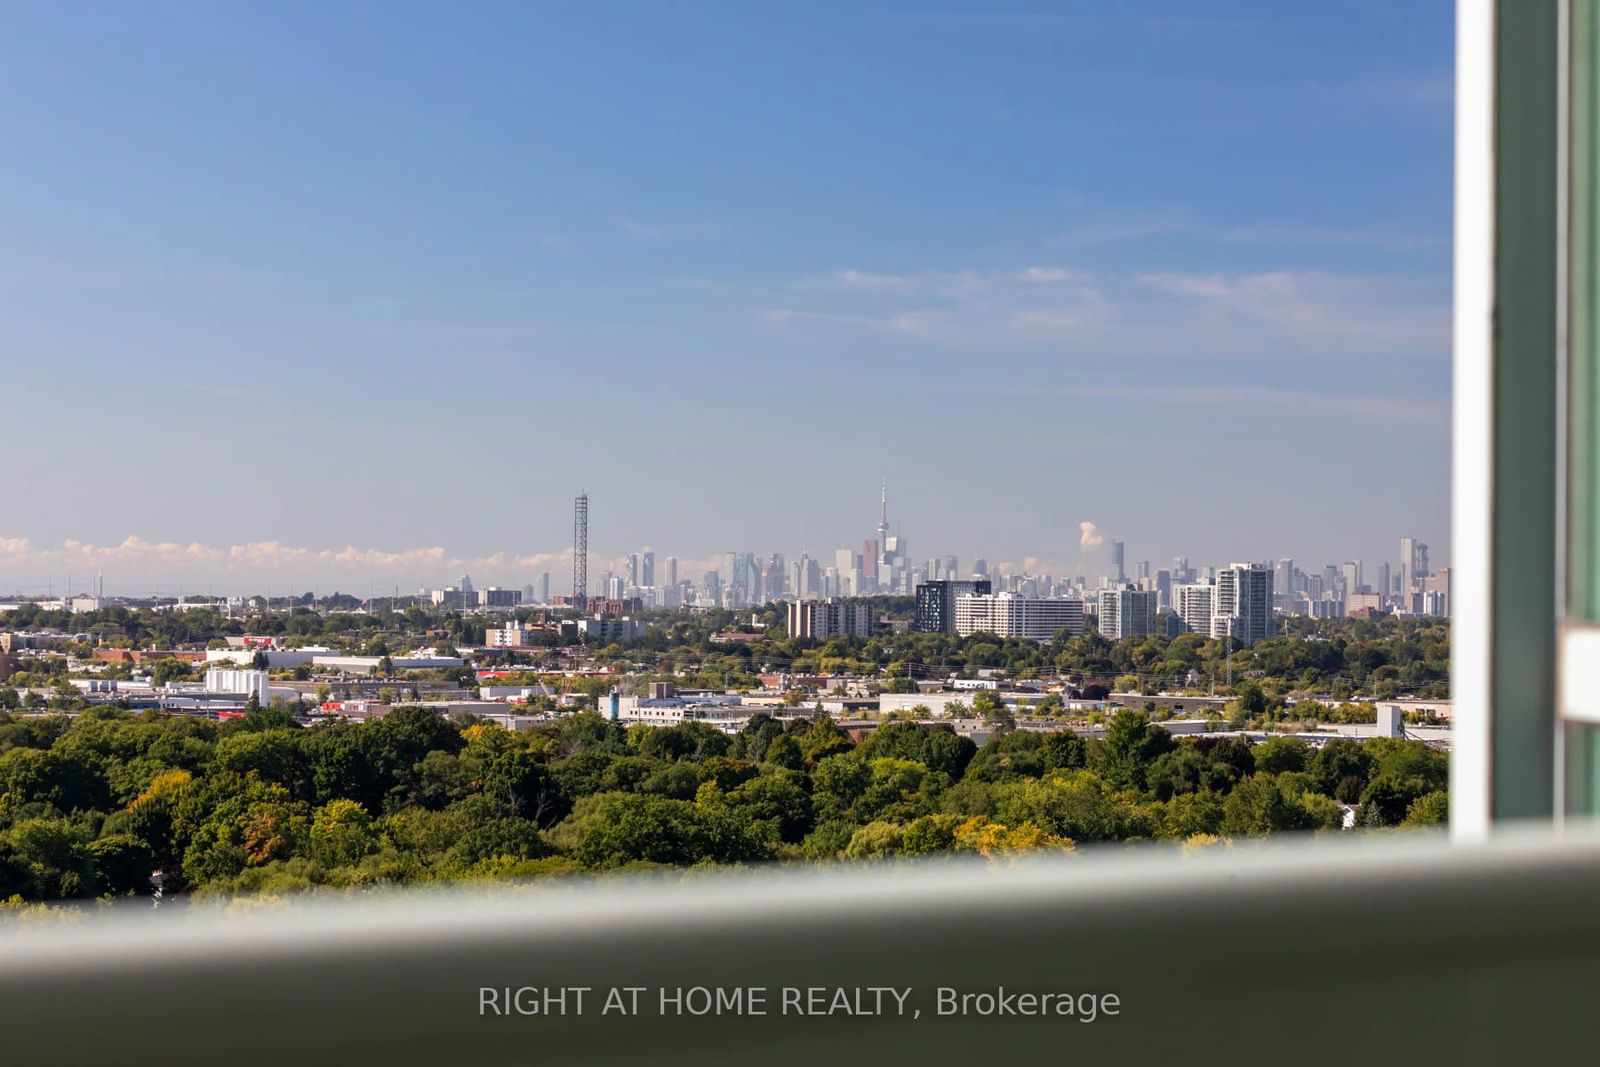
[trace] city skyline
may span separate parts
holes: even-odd
[[[503,551],[480,557],[450,556],[442,546],[411,550],[309,549],[273,543],[226,546],[128,541],[116,546],[83,545],[38,546],[0,537],[0,594],[43,596],[102,591],[107,595],[257,595],[275,589],[280,596],[294,590],[381,596],[443,586],[462,575],[476,572],[475,585],[522,589],[548,577],[553,596],[571,593],[574,555],[573,545],[531,552]],[[1335,552],[1329,555],[1229,551],[1211,557],[1190,551],[1156,552],[1120,537],[1087,519],[1074,526],[1073,549],[1053,558],[1029,555],[1017,560],[982,551],[955,552],[935,543],[932,549],[894,520],[886,478],[881,484],[877,519],[863,520],[861,537],[842,536],[836,544],[726,547],[703,554],[677,554],[650,542],[617,552],[590,550],[587,562],[588,594],[603,597],[606,578],[628,574],[630,557],[648,553],[663,577],[670,565],[680,581],[698,582],[706,571],[724,572],[730,553],[763,561],[776,554],[790,567],[806,556],[831,569],[837,554],[848,551],[860,558],[864,546],[877,545],[885,526],[902,541],[907,568],[952,558],[958,560],[957,576],[967,577],[974,560],[983,560],[990,572],[1049,576],[1056,580],[1099,579],[1121,573],[1132,582],[1139,567],[1147,564],[1151,576],[1183,557],[1197,570],[1244,561],[1274,564],[1286,557],[1313,572],[1355,564],[1374,580],[1380,567],[1400,569],[1407,540],[1421,543],[1436,570],[1450,565],[1443,546],[1423,536],[1395,535],[1390,547],[1365,554]],[[598,543],[612,544],[602,530]],[[590,495],[582,495],[586,516]],[[570,508],[564,523],[573,528]]]

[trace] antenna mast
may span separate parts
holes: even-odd
[[[585,491],[575,498],[574,517],[573,597],[574,605],[580,614],[585,612],[587,608],[588,507],[588,499]]]

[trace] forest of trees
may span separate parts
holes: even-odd
[[[782,722],[759,714],[735,737],[702,724],[624,729],[591,714],[574,715],[524,732],[401,706],[379,721],[302,728],[283,709],[262,709],[230,723],[102,708],[71,716],[0,717],[0,900],[39,901],[149,893],[149,874],[162,870],[168,890],[226,894],[535,876],[641,867],[869,859],[957,852],[999,853],[1143,839],[1213,840],[1300,830],[1337,831],[1349,803],[1361,828],[1438,824],[1445,820],[1447,757],[1416,741],[1335,739],[1318,750],[1289,737],[1252,746],[1239,738],[1175,738],[1134,710],[1116,713],[1103,740],[1062,733],[1004,732],[982,748],[946,729],[892,721],[857,744],[825,715]]]

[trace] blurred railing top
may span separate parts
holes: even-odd
[[[1371,1053],[1388,1061],[1409,1053],[1437,1062],[1493,1062],[1536,1023],[1540,1034],[1564,1040],[1600,1040],[1590,1003],[1600,987],[1600,837],[1569,832],[1566,836],[1510,835],[1471,848],[1407,834],[1287,841],[1192,852],[1114,848],[1051,859],[740,871],[569,881],[536,887],[369,894],[191,908],[173,915],[113,910],[69,924],[26,924],[0,932],[0,1033],[31,1062],[262,1062],[325,1057],[394,1062],[639,1062],[898,1060],[908,1054],[935,1063],[1064,1047],[1110,1055],[1194,1055],[1209,1041],[1189,1024],[1247,1014],[1258,1052],[1340,1019],[1359,1019],[1359,1032],[1388,1035]],[[524,987],[661,988],[898,987],[924,1016],[601,1014],[596,1000],[582,1016],[481,1013],[480,990]],[[991,993],[999,985],[1015,990],[1115,993],[1121,1010],[1085,1026],[1071,1019],[939,1016],[939,989]],[[1297,1062],[1321,1062],[1315,1046],[1304,1048]]]

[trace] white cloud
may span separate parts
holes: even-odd
[[[449,554],[442,546],[395,549],[352,546],[311,548],[271,540],[222,545],[152,541],[133,535],[107,546],[69,538],[52,545],[42,545],[23,537],[0,537],[0,575],[42,584],[44,578],[106,570],[110,592],[142,592],[159,584],[213,582],[236,591],[256,591],[251,583],[343,584],[345,588],[359,587],[363,581],[395,582],[408,589],[418,584],[438,586],[470,573],[479,586],[498,583],[520,586],[549,571],[554,591],[565,591],[574,555],[573,549],[519,553],[502,550],[475,556]],[[720,567],[720,557],[702,560],[679,558],[679,578],[698,581],[704,572]],[[607,568],[621,574],[626,558],[609,559],[592,553],[588,564],[592,587]],[[657,581],[665,582],[667,556],[657,550]]]
[[[1181,355],[1198,359],[1283,359],[1286,353],[1319,357],[1361,355],[1442,357],[1448,350],[1448,301],[1421,278],[1286,270],[1236,274],[1161,272],[1098,276],[1057,266],[1035,265],[999,271],[932,271],[913,274],[887,274],[850,270],[794,283],[789,292],[804,299],[758,312],[773,328],[798,331],[858,331],[955,347],[1051,346],[1066,354],[1099,360]]]
[[[1033,266],[1027,268],[1012,276],[1019,281],[1033,283],[1052,283],[1069,281],[1073,277],[1071,273],[1061,268]]]
[[[964,345],[983,344],[998,339],[1026,341],[1076,331],[1101,322],[1108,307],[1105,298],[1087,275],[1056,266],[1033,266],[1003,271],[930,271],[912,274],[883,274],[850,269],[819,279],[808,279],[791,286],[794,291],[827,300],[834,307],[769,307],[758,312],[765,321],[778,326],[834,326],[863,329],[882,335]]]
[[[713,571],[720,571],[723,563],[722,557],[714,556],[706,559],[695,559],[679,558],[678,565],[678,576],[680,580],[689,580],[698,584],[705,573]],[[664,562],[658,555],[657,565],[659,574]]]
[[[575,551],[569,548],[556,553],[538,553],[516,556],[513,562],[516,567],[522,569],[532,569],[548,567],[557,564],[565,564],[570,565]]]
[[[1150,238],[1181,237],[1232,245],[1253,245],[1288,248],[1351,248],[1398,254],[1446,247],[1447,238],[1443,236],[1369,229],[1344,229],[1261,223],[1238,225],[1207,224],[1169,213],[1088,222],[1053,239],[1050,243],[1057,247],[1074,248],[1142,241]]]
[[[461,571],[488,572],[483,580],[528,580],[540,572],[571,564],[572,550],[519,554],[500,551],[476,557],[450,556],[442,546],[390,549],[347,545],[340,547],[312,547],[289,545],[275,540],[223,545],[153,541],[132,534],[113,544],[98,544],[70,537],[50,546],[19,537],[0,537],[0,572],[37,576],[103,569],[118,575],[123,588],[143,588],[150,582],[177,580],[327,580],[338,581],[361,577],[439,582],[456,579]]]
[[[1037,297],[1039,293],[1027,291],[1032,287],[1084,283],[1086,275],[1055,266],[1030,266],[1014,271],[929,271],[912,274],[880,274],[851,269],[838,271],[829,278],[812,280],[799,284],[801,289],[824,289],[836,288],[873,293],[893,293],[948,299],[1003,301],[1025,295]]]
[[[1303,271],[1278,271],[1243,275],[1160,273],[1138,275],[1138,282],[1149,289],[1190,302],[1197,309],[1242,318],[1300,336],[1388,341],[1414,346],[1443,346],[1448,340],[1448,307],[1402,302],[1409,285],[1391,278],[1355,277]]]
[[[225,551],[195,542],[185,545],[172,542],[151,542],[132,534],[117,545],[100,546],[72,539],[64,540],[59,550],[42,550],[45,558],[58,558],[69,562],[77,561],[90,565],[113,561],[126,561],[167,563],[216,562],[224,557]]]
[[[1083,521],[1079,523],[1080,533],[1080,549],[1087,551],[1101,546],[1104,542],[1105,538],[1095,523],[1090,521]]]
[[[663,234],[663,229],[658,226],[633,220],[623,215],[619,212],[613,212],[612,217],[612,223],[625,235],[638,240],[651,241],[659,239]]]
[[[276,541],[265,541],[228,546],[223,552],[230,570],[243,570],[324,565],[371,570],[393,570],[443,564],[446,559],[444,550],[440,546],[396,551],[359,547],[351,545],[340,548],[313,549],[286,545]]]
[[[911,289],[912,283],[910,278],[903,276],[867,273],[855,270],[844,270],[837,273],[837,280],[847,286],[863,289],[879,291],[905,292]]]

